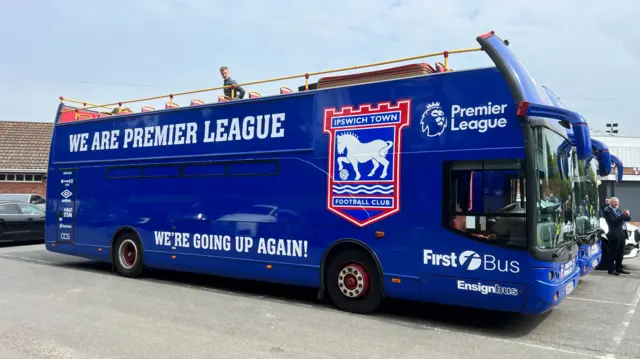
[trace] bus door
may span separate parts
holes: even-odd
[[[57,242],[71,243],[75,242],[75,208],[76,186],[76,169],[59,170],[59,188],[57,204],[57,216],[58,220],[57,227]]]

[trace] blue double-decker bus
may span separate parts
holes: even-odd
[[[605,233],[600,224],[601,214],[601,205],[599,201],[599,177],[608,176],[612,170],[612,165],[616,165],[618,182],[622,181],[623,173],[622,164],[616,156],[610,153],[606,145],[598,140],[592,139],[592,155],[583,162],[579,162],[576,167],[577,171],[576,175],[585,178],[581,180],[577,180],[574,189],[574,199],[576,203],[575,221],[577,240],[579,245],[577,259],[581,276],[585,276],[600,265],[603,259],[603,248],[608,249],[608,240]]]
[[[571,212],[564,220],[575,227],[576,240],[578,244],[577,263],[580,269],[580,276],[584,277],[599,266],[603,258],[603,240],[605,250],[609,241],[600,225],[601,211],[601,205],[599,201],[599,188],[600,181],[598,177],[606,177],[611,173],[613,164],[617,165],[617,181],[621,183],[623,176],[623,165],[616,155],[611,154],[605,144],[595,139],[591,139],[592,145],[592,154],[585,159],[569,164],[570,147],[576,147],[572,129],[567,129],[567,138],[557,150],[558,167],[563,169],[561,175],[574,177],[573,198],[575,202],[575,213]],[[567,108],[565,104],[549,88],[543,87],[554,105],[558,107]]]
[[[148,99],[96,105],[61,98],[52,137],[47,192],[46,247],[50,251],[112,263],[117,274],[139,278],[149,267],[312,287],[342,310],[360,313],[373,312],[386,297],[540,315],[558,305],[579,284],[577,230],[566,221],[576,210],[576,202],[570,199],[576,177],[562,175],[556,150],[573,135],[566,156],[570,165],[593,155],[588,123],[576,112],[555,104],[504,41],[491,32],[477,37],[478,48],[423,55],[397,62],[442,55],[444,63],[418,63],[355,75],[324,77],[311,84],[310,78],[330,71],[299,75],[306,82],[295,91],[281,86],[279,95],[265,96],[250,91],[250,98],[206,103],[198,99],[180,107],[179,99],[198,91],[166,95],[165,109],[142,106],[139,112],[130,110],[134,104]],[[477,51],[489,57],[495,66],[460,70],[449,68],[450,55]],[[268,80],[240,84],[246,88]]]
[[[566,219],[575,232],[578,245],[577,262],[582,278],[598,267],[602,258],[601,239],[606,239],[600,226],[600,211],[598,186],[600,181],[599,177],[608,176],[611,170],[612,160],[605,145],[592,138],[592,155],[584,161],[579,161],[569,165],[566,158],[563,158],[563,153],[572,143],[572,134],[568,133],[569,137],[564,146],[558,149],[560,166],[565,171],[564,175],[573,178],[574,185],[571,199],[575,204],[574,210],[567,206],[561,210],[570,211]],[[569,173],[570,169],[574,173]]]

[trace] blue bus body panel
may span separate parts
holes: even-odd
[[[502,40],[497,37],[493,36],[486,39],[495,49],[504,63],[511,76],[517,83],[517,87],[523,96],[523,100],[532,103],[544,105],[560,107],[556,105],[542,85],[538,84],[537,80],[532,76],[521,61],[513,53],[508,46],[505,46]]]
[[[62,165],[68,163],[79,164],[85,162],[117,162],[139,160],[206,157],[211,158],[228,157],[234,155],[250,156],[254,154],[271,154],[314,150],[315,94],[294,94],[273,99],[266,98],[243,102],[241,106],[234,105],[222,106],[204,106],[200,109],[189,108],[119,116],[113,118],[88,121],[82,124],[72,123],[58,127],[55,148],[55,164]]]
[[[374,253],[382,268],[385,295],[393,297],[535,313],[545,311],[558,303],[552,296],[579,272],[549,280],[549,270],[562,271],[562,263],[538,263],[524,250],[506,249],[459,235],[442,226],[442,163],[446,160],[525,158],[521,123],[508,87],[498,69],[487,68],[278,96],[112,117],[56,125],[52,144],[47,202],[46,239],[48,250],[110,262],[110,245],[120,228],[131,228],[141,236],[146,264],[153,267],[320,287],[322,260],[331,246],[345,239],[361,243]],[[73,216],[58,218],[58,212],[72,211]],[[456,260],[448,263],[444,258],[453,254]],[[376,237],[377,230],[385,233],[383,238]],[[359,161],[348,154],[360,154]]]
[[[596,243],[592,244],[582,244],[579,246],[578,263],[580,267],[580,274],[582,278],[587,275],[598,266],[602,258],[601,242],[599,239]]]
[[[551,127],[555,127],[561,134],[566,129],[556,121],[563,120],[571,124],[574,132],[578,157],[583,160],[591,155],[591,139],[588,125],[581,115],[566,108],[554,95],[550,95],[550,91],[539,83],[528,71],[524,65],[513,53],[510,49],[499,37],[492,35],[484,40],[491,46],[491,50],[495,51],[498,59],[494,58],[494,62],[498,61],[505,77],[513,81],[512,95],[521,101],[530,103],[526,115],[545,119]]]

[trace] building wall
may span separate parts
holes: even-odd
[[[0,182],[0,193],[13,193],[38,194],[46,197],[46,178],[41,182]]]
[[[640,213],[640,182],[623,182],[621,183],[616,183],[614,189],[615,196],[620,199],[620,207],[623,209],[629,209],[631,213],[636,215]]]
[[[630,209],[633,224],[640,225],[640,181],[633,181],[618,183],[611,181],[603,181],[600,190],[600,200],[602,204],[605,198],[614,196],[619,198],[620,202],[620,207],[623,209]]]
[[[631,212],[632,222],[637,225],[640,225],[640,137],[628,137],[626,136],[592,132],[592,138],[599,140],[608,146],[609,152],[617,156],[623,164],[624,168],[624,175],[622,183],[616,183],[615,171],[609,176],[605,178],[601,178],[602,182],[600,190],[600,200],[602,204],[605,197],[615,196],[619,198],[623,209],[629,209]]]
[[[626,169],[631,169],[640,167],[640,137],[629,137],[609,135],[592,135],[592,138],[596,139],[604,143],[608,148],[610,152],[620,159]]]

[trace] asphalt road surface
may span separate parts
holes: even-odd
[[[144,279],[126,279],[113,274],[107,265],[47,252],[42,245],[0,247],[0,358],[15,359],[48,358],[151,358],[242,358],[367,358],[524,358],[640,358],[640,259],[630,260],[626,265],[634,272],[630,275],[613,277],[597,271],[584,279],[568,300],[552,312],[538,318],[484,311],[394,301],[374,315],[362,316],[337,311],[330,304],[315,300],[315,291],[186,274],[154,272]]]

